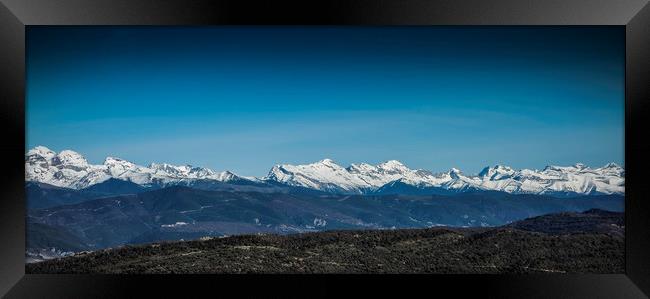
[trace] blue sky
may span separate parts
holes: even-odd
[[[519,168],[542,168],[547,164],[567,165],[579,162],[598,167],[608,162],[624,163],[624,30],[619,27],[29,27],[27,42],[27,146],[44,145],[56,151],[70,148],[85,155],[90,162],[101,163],[106,156],[120,157],[146,166],[153,161],[196,165],[261,177],[276,163],[307,163],[330,157],[344,166],[356,162],[376,163],[396,158],[410,167],[441,171],[456,167],[467,173],[476,173],[485,165],[504,164]]]

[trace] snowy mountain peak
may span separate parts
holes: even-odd
[[[155,172],[174,177],[179,176],[188,176],[193,169],[192,165],[186,165],[178,166],[165,163],[157,164],[159,163],[151,163],[149,167]]]
[[[565,167],[553,165],[548,165],[542,170],[545,171],[553,171],[560,172],[568,170],[573,170],[576,168],[572,166]]]
[[[266,176],[261,179],[271,181],[283,183],[290,181],[292,174],[284,169],[281,165],[276,165],[271,168],[271,169],[267,174]]]
[[[384,162],[377,165],[377,167],[385,170],[400,171],[405,171],[409,170],[404,164],[399,161],[395,160],[390,160],[385,162]]]
[[[110,157],[110,156],[105,159],[105,160],[103,164],[104,166],[108,167],[109,170],[114,169],[118,171],[136,170],[137,169],[142,168],[131,162],[120,158],[114,157]]]
[[[88,166],[88,162],[83,156],[78,153],[71,150],[63,150],[52,158],[51,165],[66,165],[83,167],[84,166]]]
[[[107,157],[106,157],[103,164],[106,165],[117,164],[121,164],[125,163],[134,164],[130,162],[120,158],[109,156]]]
[[[503,171],[508,172],[513,171],[511,167],[502,165],[497,165],[493,168],[500,171]]]
[[[452,179],[459,179],[461,174],[461,171],[459,169],[455,168],[452,167],[449,171],[449,174]]]
[[[608,163],[601,168],[623,168],[617,164],[613,162],[609,162],[611,163]]]
[[[56,154],[55,152],[44,146],[37,146],[32,149],[28,151],[27,156],[39,156],[48,159],[48,160],[54,157]]]
[[[224,182],[228,182],[240,179],[240,177],[233,173],[229,171],[224,171],[218,174],[218,180]]]
[[[151,169],[141,166],[139,166],[129,161],[120,158],[112,157],[107,157],[105,160],[103,165],[105,168],[104,172],[111,177],[123,180],[130,181],[142,185],[148,185],[152,184],[153,172]]]
[[[615,163],[609,163],[600,168],[594,170],[603,174],[611,175],[620,177],[624,177],[625,176],[625,172],[624,168],[620,166]]]
[[[582,170],[583,169],[587,168],[587,166],[585,164],[581,163],[576,163],[574,166],[574,168]]]
[[[356,164],[357,163],[352,163],[346,170],[353,173],[359,173],[363,172],[376,171],[376,167],[372,165],[366,163],[362,163]]]
[[[150,163],[149,168],[159,170],[166,170],[173,169],[175,170],[179,167],[166,163]]]
[[[313,164],[313,165],[317,165],[320,164],[328,166],[335,166],[340,167],[334,160],[327,158],[326,158],[314,163]]]
[[[577,163],[571,166],[563,166],[549,165],[545,167],[543,171],[547,171],[568,172],[575,172],[587,169],[590,169],[585,164],[581,163]]]
[[[477,176],[483,179],[496,180],[505,178],[513,175],[515,172],[511,167],[507,166],[499,165],[495,165],[494,167],[490,167],[490,166],[484,168]]]
[[[43,146],[38,146],[30,150],[29,150],[25,157],[25,161],[27,165],[31,165],[32,167],[47,168],[51,163],[52,159],[56,156],[55,152]]]
[[[200,167],[191,167],[189,170],[188,175],[199,178],[207,177],[212,176],[216,174],[215,171],[212,170],[208,168]]]

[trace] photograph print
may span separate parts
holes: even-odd
[[[625,29],[605,26],[424,26],[420,27],[272,26],[141,27],[133,26],[29,26],[26,33],[26,145],[25,156],[26,220],[26,273],[123,273],[224,273],[365,273],[624,273],[624,211],[625,189],[624,120]]]

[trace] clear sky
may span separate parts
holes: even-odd
[[[455,166],[467,173],[476,173],[485,165],[505,164],[517,168],[542,168],[547,165],[571,165],[578,162],[597,167],[609,162],[624,164],[624,32],[623,27],[28,27],[27,50],[27,146],[44,145],[56,151],[70,149],[80,152],[92,163],[101,163],[106,156],[116,156],[144,165],[154,162],[189,164],[263,177],[275,163],[299,164],[330,158],[344,166],[358,162],[376,163],[396,158],[412,168],[443,171]]]

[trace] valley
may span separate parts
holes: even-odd
[[[598,210],[590,210],[580,213],[558,213],[531,218],[494,228],[459,228],[439,227],[419,229],[375,230],[343,230],[287,235],[268,234],[258,235],[244,235],[216,238],[204,238],[194,241],[168,242],[124,247],[77,254],[72,256],[26,265],[26,273],[109,273],[113,274],[144,273],[371,273],[473,273],[477,274],[500,273],[624,273],[624,229],[623,214]]]
[[[191,240],[206,236],[213,237],[247,234],[287,234],[337,230],[426,228],[439,226],[462,227],[496,227],[529,217],[566,211],[582,211],[594,208],[622,212],[625,198],[616,195],[569,198],[555,198],[550,196],[509,194],[501,192],[470,192],[451,195],[384,195],[380,196],[317,194],[298,192],[276,193],[206,190],[175,186],[130,194],[112,195],[92,193],[85,191],[55,189],[41,185],[27,184],[28,194],[39,194],[39,204],[51,207],[39,209],[29,209],[27,216],[27,240],[28,258],[36,260],[41,259],[39,252],[50,251],[73,252],[168,240]],[[50,206],[61,201],[60,196],[75,199],[76,203]]]

